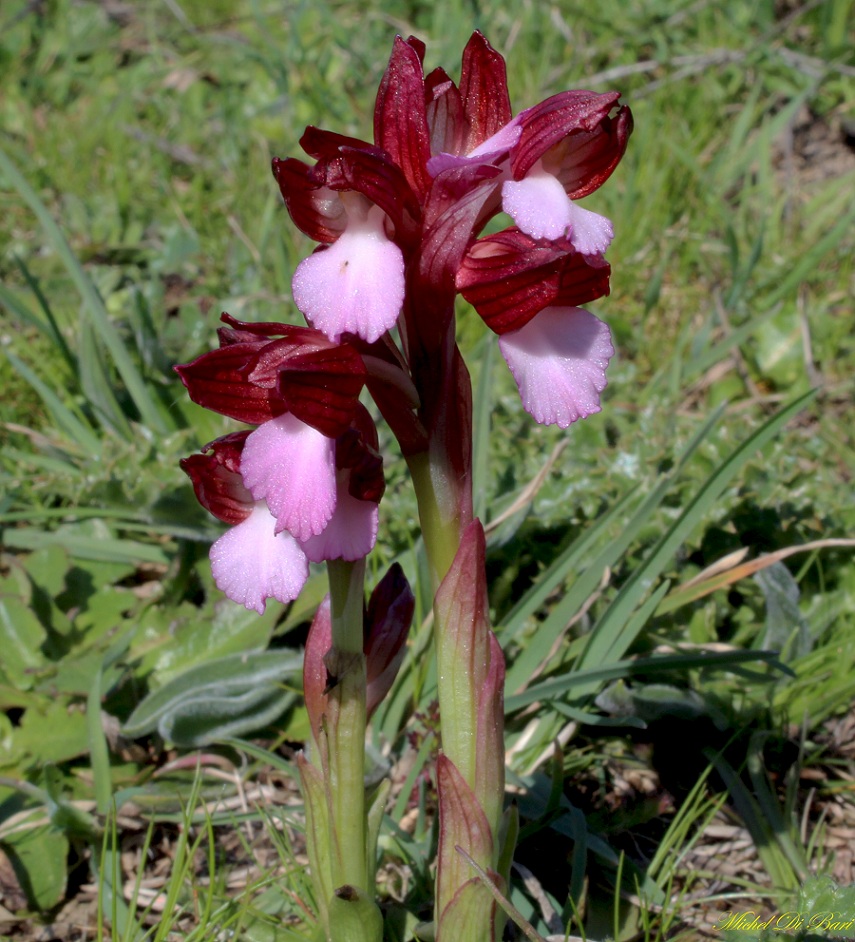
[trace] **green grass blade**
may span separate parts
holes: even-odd
[[[135,564],[142,562],[147,562],[158,565],[166,565],[172,560],[172,554],[162,547],[157,545],[107,537],[72,535],[67,532],[47,532],[34,528],[20,528],[12,527],[3,531],[3,541],[5,546],[15,549],[36,550],[46,546],[57,545],[66,548],[71,556],[89,560]]]
[[[110,379],[109,368],[90,322],[84,319],[81,325],[81,334],[79,343],[80,359],[80,379],[84,395],[101,424],[123,438],[130,439],[132,435],[131,427],[122,409]]]
[[[112,787],[110,769],[109,752],[101,721],[102,669],[100,668],[95,672],[88,696],[86,714],[90,754],[89,758],[93,776],[96,807],[99,814],[106,815],[110,810],[112,799]]]
[[[508,671],[506,680],[507,690],[516,690],[531,677],[536,667],[544,662],[558,637],[601,581],[602,574],[622,556],[663,500],[674,478],[683,468],[718,421],[724,410],[723,406],[715,410],[697,431],[680,456],[671,474],[664,478],[638,508],[617,537],[609,542],[581,574],[539,627]],[[629,493],[555,561],[509,615],[508,623],[518,631],[526,617],[535,611],[546,599],[573,571],[582,566],[590,547],[605,536],[613,520],[633,495]],[[508,626],[498,636],[504,645],[511,638]]]
[[[775,833],[772,826],[765,816],[758,803],[732,766],[722,756],[705,749],[706,756],[714,765],[717,771],[724,781],[731,799],[738,813],[750,834],[762,862],[774,886],[779,889],[795,889],[800,881],[794,872],[787,857],[782,851],[775,838]]]
[[[77,288],[84,302],[85,311],[95,331],[107,348],[144,423],[152,430],[163,433],[170,431],[131,358],[110,318],[100,295],[73,252],[59,226],[28,182],[2,148],[0,148],[0,168],[17,191],[34,213]]]
[[[623,586],[590,635],[588,644],[577,665],[580,670],[611,663],[622,657],[627,649],[628,635],[624,634],[624,627],[643,597],[671,560],[678,549],[689,535],[710,511],[728,485],[754,455],[774,438],[787,422],[806,406],[815,396],[816,391],[812,390],[799,398],[772,417],[719,466],[679,517],[669,528],[648,556]]]
[[[838,246],[845,236],[850,234],[855,223],[855,209],[850,208],[849,212],[843,214],[833,227],[796,261],[794,265],[764,300],[765,305],[772,307],[791,296],[793,292],[817,270],[821,259],[828,253]]]
[[[101,443],[97,435],[66,406],[60,400],[53,390],[36,375],[28,366],[7,350],[6,355],[13,368],[28,382],[41,398],[57,426],[77,447],[82,454],[97,459],[101,454]]]
[[[625,659],[603,666],[571,672],[555,678],[548,679],[506,699],[505,704],[507,713],[513,712],[536,701],[552,701],[577,688],[588,688],[605,682],[635,675],[703,668],[734,671],[738,665],[750,662],[763,662],[785,673],[792,675],[792,671],[778,661],[776,652],[735,650],[724,652],[713,652],[702,654],[661,655],[645,658]]]
[[[77,361],[65,339],[54,316],[52,309],[40,287],[39,283],[29,270],[22,258],[16,257],[16,262],[27,283],[39,304],[45,316],[49,329],[49,335],[52,340],[66,362],[73,377],[77,372]]]
[[[68,348],[51,314],[47,320],[43,320],[29,309],[26,304],[0,282],[0,305],[4,306],[23,325],[36,329],[47,337],[60,352],[68,367],[68,374],[71,378],[76,376],[76,366]]]
[[[554,560],[540,575],[535,583],[519,600],[503,619],[498,634],[501,641],[506,644],[524,627],[526,619],[532,616],[546,602],[549,597],[575,569],[579,566],[599,540],[603,539],[609,528],[626,510],[636,495],[632,491],[624,495]]]
[[[701,375],[725,358],[733,349],[739,347],[755,333],[764,323],[772,318],[778,312],[778,308],[773,306],[766,311],[759,314],[746,323],[732,330],[722,339],[709,347],[698,355],[690,358],[686,365],[686,369],[681,378],[681,383],[685,384],[690,382],[696,377]]]

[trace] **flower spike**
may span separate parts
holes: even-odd
[[[472,382],[456,340],[455,301],[460,293],[496,335],[525,407],[537,422],[565,427],[600,410],[608,365],[615,352],[609,327],[582,306],[608,294],[611,269],[603,257],[613,238],[612,221],[578,204],[607,181],[626,149],[633,118],[617,92],[567,91],[513,114],[504,58],[476,31],[463,50],[458,84],[441,67],[424,74],[425,47],[417,38],[397,38],[377,93],[371,142],[311,125],[299,139],[305,159],[273,159],[272,169],[290,218],[316,245],[293,272],[291,297],[309,326],[243,322],[223,314],[218,348],[177,369],[193,401],[251,427],[218,440],[182,462],[201,504],[230,527],[210,549],[216,584],[237,603],[263,613],[268,600],[290,601],[302,590],[311,564],[326,561],[331,595],[318,609],[305,645],[304,693],[314,747],[297,759],[306,809],[308,851],[323,938],[380,942],[384,927],[373,897],[377,840],[389,784],[366,793],[365,722],[390,689],[404,654],[416,600],[399,566],[393,566],[365,602],[366,555],[374,548],[385,481],[378,432],[363,396],[370,396],[405,458],[416,494],[433,602],[437,684],[441,716],[441,751],[436,764],[439,840],[434,932],[437,942],[497,942],[504,918],[495,899],[506,889],[517,830],[504,812],[504,656],[490,625],[485,532],[474,511]],[[503,210],[514,224],[485,228]]]

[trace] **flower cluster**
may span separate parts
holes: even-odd
[[[424,44],[398,37],[376,98],[373,144],[310,126],[299,142],[312,163],[292,158],[273,160],[273,172],[293,222],[319,246],[295,268],[292,296],[310,327],[240,323],[224,315],[219,348],[178,370],[194,401],[257,428],[220,439],[183,463],[203,506],[234,527],[212,547],[216,583],[232,598],[261,612],[267,598],[293,600],[306,577],[308,561],[360,558],[373,546],[383,479],[374,424],[358,398],[365,386],[408,456],[437,451],[431,443],[442,437],[453,478],[468,474],[466,428],[453,428],[441,413],[463,385],[458,352],[453,344],[454,298],[461,293],[496,335],[527,411],[540,423],[566,426],[599,410],[607,365],[614,352],[608,327],[580,306],[609,292],[610,269],[603,257],[613,235],[610,221],[576,204],[603,184],[620,161],[632,128],[630,109],[618,105],[619,93],[565,91],[513,116],[502,58],[477,31],[464,49],[459,85],[440,68],[424,75]],[[488,221],[503,211],[514,223],[496,234],[481,235]]]
[[[212,545],[211,558],[215,583],[232,599],[263,613],[267,597],[286,602],[296,598],[308,577],[308,561],[361,559],[370,551],[376,538],[379,501],[385,487],[374,422],[358,398],[366,377],[362,359],[352,346],[332,343],[318,330],[281,324],[247,324],[222,315],[229,326],[219,329],[220,347],[177,369],[193,401],[257,428],[232,434],[216,440],[180,464],[191,479],[199,502],[218,518],[234,526]]]

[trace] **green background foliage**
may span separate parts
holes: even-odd
[[[475,26],[506,56],[515,110],[569,87],[621,90],[637,121],[627,156],[610,183],[584,203],[615,221],[612,295],[592,307],[613,329],[617,348],[601,413],[566,431],[537,427],[523,411],[494,341],[471,310],[460,307],[459,336],[476,386],[476,505],[489,530],[490,604],[509,662],[507,701],[511,771],[523,816],[523,859],[546,847],[568,878],[546,888],[565,926],[581,906],[589,937],[667,936],[680,930],[679,865],[725,798],[757,847],[767,879],[735,885],[794,899],[808,872],[833,866],[818,839],[804,839],[798,768],[822,774],[821,796],[835,794],[852,761],[827,750],[827,724],[847,711],[855,693],[855,570],[851,555],[855,445],[852,426],[855,107],[851,0],[814,3],[729,2],[389,3],[164,0],[152,3],[7,0],[0,10],[0,438],[0,703],[0,843],[19,877],[25,912],[56,913],[90,866],[104,887],[101,912],[130,939],[141,916],[114,891],[120,835],[111,831],[109,810],[132,801],[161,826],[186,814],[201,848],[229,818],[197,816],[211,783],[162,766],[195,746],[241,764],[245,782],[276,765],[291,774],[276,747],[306,734],[293,655],[324,588],[320,570],[291,610],[246,613],[213,590],[205,552],[220,527],[197,506],[177,459],[235,426],[189,403],[171,368],[211,348],[219,311],[250,320],[299,321],[290,299],[290,274],[312,246],[291,225],[269,171],[270,157],[293,155],[307,123],[368,138],[375,91],[394,35],[415,33],[428,43],[426,66],[456,71],[461,48]],[[420,773],[435,746],[429,710],[434,691],[427,626],[414,631],[412,655],[374,724],[378,746],[399,754],[414,739],[416,760],[388,820],[383,854],[410,867],[412,887],[399,902],[401,926],[411,926],[424,900],[430,854],[430,791]],[[279,917],[303,911],[262,874],[237,904],[220,883],[194,911],[183,888],[196,880],[190,841],[176,858],[173,908],[202,939],[210,926],[291,934]],[[372,580],[398,558],[418,591],[418,616],[429,612],[415,509],[403,464],[385,435],[387,487]],[[655,768],[674,804],[668,812],[634,807],[611,817],[594,801],[580,812],[579,783],[597,780],[606,790],[614,763]],[[748,560],[807,544],[808,551],[769,559],[768,564],[717,583],[707,567],[743,549]],[[621,856],[625,832],[652,824],[657,848]],[[231,691],[217,709],[198,714],[213,676]],[[517,886],[513,902],[545,933],[547,920]],[[399,830],[414,783],[419,819],[414,831]],[[257,653],[275,648],[279,673]],[[791,746],[797,758],[780,766],[775,756]],[[263,747],[234,737],[264,732]],[[556,736],[566,747],[544,764]]]

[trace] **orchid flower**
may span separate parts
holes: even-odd
[[[475,241],[457,274],[457,287],[495,333],[500,335],[499,346],[519,389],[524,407],[540,424],[556,424],[562,428],[600,410],[599,395],[606,386],[605,370],[614,352],[609,328],[595,316],[577,306],[609,293],[609,266],[600,255],[580,254],[567,237],[552,241],[533,238],[514,228]]]
[[[308,563],[332,559],[356,560],[365,556],[375,543],[378,521],[377,505],[383,490],[382,462],[377,452],[376,428],[357,398],[366,376],[361,358],[349,346],[333,344],[317,331],[280,324],[250,325],[222,316],[229,327],[220,330],[221,347],[177,369],[192,399],[215,411],[258,426],[252,431],[229,436],[205,447],[213,454],[192,456],[182,463],[202,504],[223,521],[237,525],[217,541],[210,551],[215,582],[233,600],[262,612],[267,598],[288,602],[297,597],[308,575]],[[227,508],[209,498],[211,494],[228,497]],[[361,461],[362,477],[354,477],[352,468]]]
[[[197,498],[215,517],[233,526],[213,544],[210,553],[215,584],[231,599],[263,614],[268,597],[287,603],[298,596],[308,576],[308,562],[305,552],[288,532],[276,532],[274,518],[263,502],[255,502],[243,483],[240,472],[241,452],[246,441],[247,432],[230,434],[208,445],[200,453],[181,460],[181,466],[191,479]]]
[[[305,233],[323,244],[297,266],[292,283],[293,300],[312,326],[322,331],[332,341],[336,342],[345,334],[353,334],[371,343],[395,325],[404,300],[404,256],[398,241],[405,241],[415,228],[418,204],[402,174],[381,150],[365,143],[310,127],[301,142],[306,151],[319,159],[313,168],[295,159],[273,161],[273,172],[294,221]]]
[[[613,118],[610,114],[620,97],[618,93],[597,94],[585,91],[569,91],[558,94],[527,110],[518,117],[522,133],[511,155],[511,179],[503,183],[501,206],[523,232],[535,238],[557,239],[566,235],[577,252],[587,255],[602,254],[613,239],[613,227],[608,219],[576,205],[574,201],[590,194],[607,180],[623,155],[632,127],[631,113],[624,105]]]

